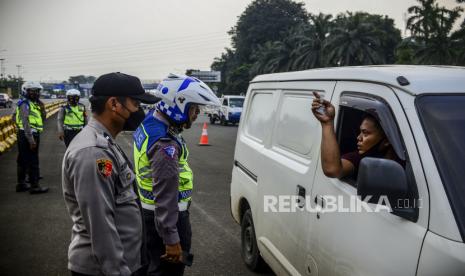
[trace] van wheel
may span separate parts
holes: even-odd
[[[263,271],[266,266],[266,264],[260,255],[257,244],[253,222],[251,210],[250,209],[245,212],[243,216],[241,226],[241,254],[244,261],[247,266],[250,270],[258,272]]]
[[[221,125],[226,126],[227,126],[227,122],[224,117],[221,117],[220,121]]]
[[[210,118],[210,123],[213,124],[215,123],[215,118],[213,116],[210,116],[209,120]]]

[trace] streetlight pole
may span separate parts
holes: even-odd
[[[22,95],[21,94],[21,82],[20,78],[21,80],[20,72],[22,65],[16,65],[18,73],[17,82],[18,80],[18,96]]]
[[[5,69],[4,64],[5,58],[0,58],[0,78],[3,78],[5,73]]]

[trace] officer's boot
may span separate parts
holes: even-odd
[[[29,194],[34,194],[47,193],[49,189],[48,187],[40,187],[37,181],[35,183],[31,183],[31,187],[29,191],[31,193]]]
[[[17,169],[17,177],[18,183],[16,186],[16,192],[24,192],[29,190],[30,189],[30,185],[26,184],[26,183],[25,179],[26,175],[24,168],[20,166],[18,166]]]

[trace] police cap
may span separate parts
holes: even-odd
[[[91,91],[92,96],[104,96],[125,97],[129,97],[140,101],[143,103],[151,104],[155,103],[161,99],[151,94],[145,92],[144,88],[142,86],[141,81],[137,77],[122,73],[118,72],[115,72],[102,75],[95,81]]]

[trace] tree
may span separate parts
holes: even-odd
[[[407,21],[407,27],[410,31],[412,36],[418,37],[422,37],[427,41],[434,30],[434,21],[437,16],[437,4],[434,2],[437,0],[417,0],[421,5],[415,5],[408,8],[408,13],[411,14]]]
[[[418,0],[421,6],[413,6],[409,8],[410,15],[407,26],[410,30],[412,35],[411,43],[409,45],[409,51],[412,51],[414,57],[413,62],[418,64],[441,65],[465,65],[465,60],[464,46],[465,39],[464,22],[459,30],[455,31],[453,30],[455,22],[459,19],[463,10],[460,6],[450,10],[444,7],[439,7],[435,0]],[[402,51],[407,51],[405,43]]]
[[[256,0],[250,4],[240,16],[236,25],[229,33],[231,36],[232,44],[236,51],[237,56],[241,62],[250,62],[252,53],[258,46],[270,41],[282,41],[287,35],[288,30],[308,20],[308,14],[304,8],[304,4],[294,2],[290,0]]]
[[[6,77],[0,78],[0,92],[3,93],[8,93],[8,91],[11,91],[11,96],[14,98],[18,98],[20,94],[21,87],[24,82],[23,78],[10,75]]]
[[[299,42],[294,54],[295,58],[291,67],[295,70],[300,70],[323,67],[325,66],[325,62],[323,52],[323,46],[327,36],[328,36],[333,24],[331,20],[333,16],[320,13],[319,15],[310,15],[310,24],[302,24],[293,35],[294,35]]]
[[[334,66],[365,65],[380,64],[384,64],[386,60],[382,43],[382,36],[386,33],[376,28],[367,19],[367,13],[352,13],[348,12],[347,14],[339,14],[335,20],[335,26],[331,31],[325,42],[324,50],[327,55],[327,64]]]
[[[237,24],[228,32],[231,36],[232,44],[232,49],[228,49],[218,58],[216,58],[211,66],[212,70],[217,70],[222,72],[222,81],[218,86],[220,92],[225,93],[233,93],[239,91],[244,92],[250,80],[254,75],[247,71],[251,69],[258,56],[255,54],[258,48],[262,46],[269,41],[282,41],[289,35],[289,30],[308,20],[308,15],[304,8],[304,4],[294,2],[291,0],[254,0],[239,17]]]

